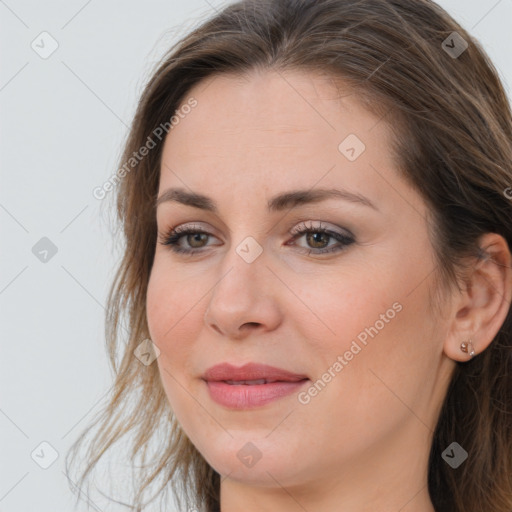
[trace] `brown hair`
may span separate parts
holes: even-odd
[[[441,290],[462,283],[467,257],[480,257],[478,241],[485,232],[499,233],[512,246],[512,202],[503,191],[512,185],[512,114],[497,72],[482,47],[438,5],[429,0],[243,0],[225,7],[186,36],[163,58],[142,93],[121,160],[122,165],[148,141],[156,127],[169,121],[194,85],[207,76],[222,73],[245,73],[253,69],[296,70],[326,74],[351,86],[359,98],[393,129],[398,172],[421,194],[429,208],[429,229],[437,260],[435,274]],[[106,338],[115,380],[109,404],[73,445],[73,460],[87,433],[99,422],[99,429],[89,446],[86,469],[82,474],[79,486],[109,448],[126,434],[133,433],[131,459],[141,458],[139,481],[133,507],[141,510],[143,494],[161,478],[161,485],[154,497],[165,494],[170,487],[184,495],[189,506],[210,512],[219,511],[220,478],[191,443],[174,418],[160,380],[157,364],[142,365],[133,352],[149,335],[146,318],[146,292],[156,244],[155,198],[158,190],[162,141],[120,178],[117,194],[117,213],[124,236],[124,254],[108,296]],[[436,512],[461,512],[476,511],[511,512],[512,504],[512,315],[511,310],[491,346],[468,363],[457,363],[434,433],[429,462],[428,487]],[[455,440],[470,454],[466,462],[454,470],[441,458],[442,451]],[[454,45],[454,31],[469,45],[458,57],[448,52]],[[159,443],[151,460],[147,454],[150,441]],[[126,317],[128,337],[118,328]]]

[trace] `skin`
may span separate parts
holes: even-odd
[[[254,71],[241,77],[219,75],[199,83],[187,94],[199,103],[168,135],[163,149],[159,195],[172,186],[208,195],[218,204],[218,214],[173,202],[162,202],[156,210],[160,241],[170,228],[188,225],[212,235],[201,240],[183,236],[179,246],[203,251],[188,257],[173,252],[169,246],[157,243],[147,296],[147,315],[151,338],[161,351],[157,361],[164,389],[182,429],[212,467],[221,475],[221,512],[247,511],[434,512],[427,488],[427,467],[432,435],[456,360],[465,362],[470,357],[459,350],[461,342],[471,337],[477,353],[485,349],[504,321],[511,295],[510,254],[502,237],[489,233],[481,241],[502,265],[482,261],[473,274],[471,292],[452,292],[441,312],[429,310],[429,291],[433,286],[434,254],[427,232],[425,202],[398,175],[389,149],[390,127],[364,109],[353,94],[342,97],[325,77],[297,72]],[[251,410],[233,411],[212,401],[201,375],[209,366],[226,361],[239,366],[253,360],[307,375],[313,383],[324,375],[366,327],[373,326],[396,302],[403,308],[378,331],[307,405],[300,402],[296,393]],[[270,214],[265,207],[269,198],[283,191],[316,188],[343,188],[366,196],[379,210],[335,198]],[[306,252],[340,246],[334,237],[316,239],[303,235],[294,240],[288,231],[304,222],[342,233],[349,229],[356,241],[337,252],[315,255]],[[353,163],[337,147],[349,134],[356,134],[367,148]],[[256,240],[263,252],[249,264],[235,250],[249,236]],[[251,468],[243,464],[236,454],[250,441],[262,456]]]

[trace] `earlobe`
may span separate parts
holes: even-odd
[[[453,310],[452,324],[444,345],[444,352],[449,358],[463,362],[470,360],[487,349],[499,331],[511,309],[512,285],[511,253],[506,240],[500,235],[493,233],[487,233],[480,238],[480,255],[469,273],[467,285],[457,301]]]

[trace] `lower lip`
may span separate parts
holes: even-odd
[[[206,381],[211,398],[219,404],[232,409],[245,409],[264,405],[278,399],[291,394],[295,392],[305,384],[308,380],[306,379],[301,381],[289,382],[280,381],[271,383],[254,385],[232,385],[222,381]]]

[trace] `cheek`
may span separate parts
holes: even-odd
[[[166,283],[159,276],[158,268],[154,267],[152,271],[148,285],[146,300],[146,313],[149,332],[151,339],[159,348],[163,353],[165,336],[167,331],[173,327],[171,318],[175,315],[174,305],[171,296],[165,293],[166,288]]]
[[[152,270],[148,284],[146,299],[146,314],[151,338],[154,342],[159,341],[163,338],[165,331],[169,328],[170,324],[169,319],[174,313],[173,303],[171,294],[166,293],[167,285],[162,274],[155,263]]]
[[[302,303],[297,303],[290,312],[294,324],[300,327],[306,353],[310,355],[315,378],[326,382],[329,389],[316,403],[328,407],[328,402],[347,401],[345,405],[351,405],[353,400],[365,403],[368,409],[362,408],[359,412],[362,416],[395,398],[382,381],[388,384],[397,392],[414,395],[420,391],[428,375],[428,369],[435,364],[437,353],[435,323],[427,310],[429,280],[420,281],[424,276],[414,270],[414,266],[404,268],[391,270],[366,268],[362,279],[362,269],[331,275],[329,279],[303,280],[301,299],[311,309],[305,309]],[[358,390],[356,400],[353,390]],[[324,389],[321,382],[317,388]]]
[[[189,341],[194,334],[190,331],[191,325],[186,322],[193,314],[193,310],[186,314],[190,308],[186,307],[187,299],[186,291],[180,290],[178,293],[174,279],[169,277],[169,273],[161,271],[157,263],[153,268],[148,285],[146,300],[146,312],[150,338],[159,348],[160,354],[156,361],[159,371],[163,387],[169,402],[176,415],[180,416],[179,412],[182,408],[182,403],[184,399],[179,383],[183,381],[182,373],[186,371],[187,365],[191,358]]]
[[[372,276],[367,273],[362,278],[360,269],[353,272],[333,273],[312,279],[302,280],[301,285],[300,300],[295,301],[293,317],[292,321],[300,326],[305,340],[319,340],[320,349],[338,353],[350,348],[351,341],[360,335],[360,339],[364,340],[365,328],[379,321],[378,327],[382,328],[380,317],[381,313],[392,319],[397,315],[393,305],[400,293],[390,288],[390,284],[378,275]]]
[[[156,264],[153,268],[148,285],[146,300],[146,311],[149,333],[152,341],[158,346],[160,353],[157,361],[163,381],[166,385],[166,390],[170,391],[176,382],[171,376],[178,378],[180,374],[190,371],[190,363],[193,359],[194,339],[198,339],[201,326],[200,318],[202,305],[197,296],[186,287],[176,282],[175,275],[171,272],[161,271],[162,267]]]
[[[204,292],[198,293],[190,279],[182,285],[177,282],[176,275],[166,269],[161,272],[158,263],[153,269],[148,287],[146,306],[149,331],[152,339],[160,349],[160,354],[156,361],[164,391],[175,418],[201,453],[208,453],[209,448],[223,431],[219,429],[212,414],[208,414],[198,399],[201,382],[193,377],[198,375],[197,359],[199,353],[205,353],[198,345],[203,327],[202,319],[205,303],[201,302],[201,296],[205,299]]]
[[[201,307],[200,298],[202,294],[194,293],[194,280],[189,279],[181,281],[175,270],[169,267],[162,256],[155,256],[155,260],[148,284],[146,300],[146,311],[149,329],[153,340],[158,340],[165,345],[179,334],[180,338],[184,334],[185,330],[183,326],[187,325],[187,333],[192,324],[197,326],[197,322],[191,324],[190,319],[197,317],[197,310]]]
[[[322,355],[316,378],[327,383],[324,387],[321,381],[317,387],[321,390],[311,403],[318,412],[336,405],[332,410],[335,424],[341,425],[349,431],[355,423],[370,434],[376,428],[387,428],[399,419],[405,420],[409,410],[401,403],[422,403],[421,397],[427,396],[432,385],[431,370],[436,366],[441,349],[439,329],[443,329],[427,311],[429,280],[425,281],[411,292],[411,284],[384,277],[363,285],[356,279],[344,279],[344,292],[331,290],[332,301],[323,301],[324,320],[334,332],[318,342],[318,353]],[[350,418],[346,417],[346,410],[351,410]],[[328,374],[329,368],[335,376]]]

